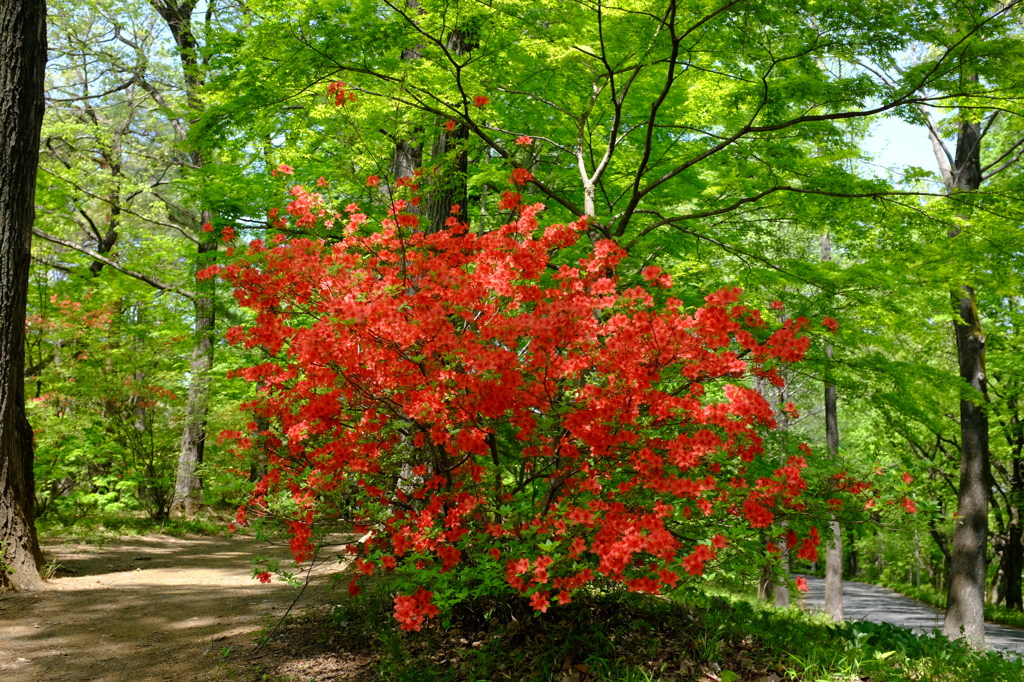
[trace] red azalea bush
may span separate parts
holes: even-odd
[[[365,538],[349,547],[355,562],[354,593],[361,577],[387,570],[398,579],[394,613],[404,629],[419,630],[425,621],[464,598],[518,592],[539,612],[570,601],[574,592],[596,582],[616,582],[631,590],[654,593],[704,572],[708,563],[736,554],[764,556],[764,539],[781,536],[805,558],[816,559],[818,532],[794,520],[785,532],[776,522],[780,515],[805,509],[807,450],[765,456],[761,435],[776,424],[769,402],[743,382],[754,376],[780,385],[774,365],[800,360],[808,346],[801,318],[770,329],[758,312],[739,302],[739,289],[719,290],[694,310],[666,294],[672,279],[655,267],[643,270],[644,286],[625,286],[615,272],[625,252],[608,239],[583,249],[586,221],[539,227],[540,204],[512,206],[512,221],[499,229],[478,235],[451,217],[444,232],[418,232],[418,217],[400,200],[375,228],[353,203],[340,215],[327,210],[321,196],[296,187],[288,218],[277,216],[277,225],[328,228],[337,234],[332,240],[276,237],[272,245],[254,241],[227,266],[213,266],[200,275],[222,274],[255,321],[229,331],[230,342],[265,349],[268,361],[237,373],[258,386],[251,434],[232,434],[241,447],[266,447],[270,472],[256,487],[254,507],[286,513],[296,561],[310,558],[312,526],[322,519],[350,520]]]

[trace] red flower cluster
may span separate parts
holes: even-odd
[[[329,97],[334,96],[334,102],[336,106],[344,106],[349,102],[355,102],[356,98],[354,93],[347,90],[347,84],[339,81],[329,83],[327,93]]]
[[[409,212],[419,184],[409,177],[398,183],[413,199],[398,199],[377,227],[352,203],[342,217],[327,210],[323,198],[298,187],[282,221],[334,230],[331,239],[284,238],[252,243],[244,255],[221,269],[241,305],[253,310],[253,323],[229,331],[230,342],[264,349],[268,360],[236,374],[258,385],[249,433],[237,435],[238,447],[259,443],[268,458],[268,475],[257,484],[253,505],[264,508],[286,497],[293,554],[300,562],[312,555],[312,530],[319,517],[349,519],[368,539],[352,545],[358,577],[382,570],[395,573],[411,595],[395,597],[395,616],[404,629],[416,630],[439,612],[433,595],[451,605],[468,580],[521,593],[539,611],[571,601],[572,593],[602,576],[635,591],[656,592],[760,542],[760,534],[780,515],[805,509],[804,455],[783,464],[762,456],[762,432],[776,425],[769,403],[744,381],[752,374],[781,384],[775,365],[800,358],[807,344],[798,321],[770,331],[757,312],[739,303],[739,289],[716,291],[696,310],[670,295],[659,304],[646,287],[626,285],[615,272],[626,253],[612,241],[600,241],[579,258],[587,219],[564,225],[539,225],[540,205],[525,205],[514,191],[502,197],[515,219],[499,229],[477,234],[451,214],[446,231],[430,234],[416,231],[417,215]],[[649,287],[672,288],[670,275],[653,266],[642,273]],[[817,533],[812,529],[799,554],[816,553]],[[530,171],[515,169],[516,184],[530,182]]]
[[[433,593],[421,588],[410,596],[399,595],[394,598],[394,615],[402,630],[413,631],[419,631],[427,618],[439,615],[439,609],[432,603]]]
[[[525,185],[533,179],[533,177],[529,170],[522,168],[516,168],[512,170],[510,179],[513,184],[521,186]]]

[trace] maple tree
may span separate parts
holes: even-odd
[[[286,212],[271,211],[276,227],[330,235],[325,238],[275,236],[229,252],[234,259],[199,272],[229,280],[239,304],[255,313],[252,323],[231,328],[229,342],[266,351],[267,361],[235,372],[258,387],[248,432],[226,433],[238,449],[266,447],[269,468],[247,510],[285,516],[296,561],[312,557],[314,525],[323,519],[347,519],[365,538],[348,546],[355,559],[354,593],[360,577],[391,570],[401,579],[394,615],[407,630],[463,599],[509,590],[525,595],[537,611],[570,601],[575,590],[599,580],[620,583],[632,591],[656,592],[703,573],[708,562],[764,552],[764,534],[784,540],[802,558],[816,561],[819,536],[807,508],[815,505],[804,476],[812,452],[804,443],[783,454],[764,455],[763,433],[777,424],[771,405],[745,379],[782,383],[777,367],[800,360],[810,344],[806,317],[771,326],[730,287],[709,295],[696,310],[671,295],[672,278],[655,265],[642,269],[640,285],[616,271],[627,254],[610,239],[584,246],[587,220],[540,227],[541,205],[510,198],[505,226],[475,234],[453,214],[443,232],[420,233],[416,196],[396,200],[378,227],[353,203],[336,213],[322,194],[296,185]],[[232,243],[236,234],[226,227],[223,239]]]

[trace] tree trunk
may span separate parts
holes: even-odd
[[[1024,610],[1024,599],[1022,599],[1022,573],[1024,571],[1024,525],[1021,518],[1020,507],[1021,501],[1024,497],[1024,464],[1019,457],[1015,457],[1012,464],[1013,469],[1008,513],[1010,518],[1005,549],[1005,604],[1008,609]]]
[[[461,222],[467,222],[468,218],[467,173],[468,161],[466,146],[468,139],[468,131],[464,124],[459,124],[451,131],[442,130],[432,149],[432,161],[437,170],[431,173],[426,201],[426,206],[424,231],[435,233],[445,229],[445,221],[452,215]],[[451,210],[456,204],[460,209],[453,215]]]
[[[34,524],[33,432],[26,418],[24,382],[25,319],[30,261],[31,230],[34,219],[35,187],[44,103],[44,72],[46,59],[45,4],[43,0],[5,0],[0,6],[0,588],[34,590],[43,587],[39,572],[42,561]]]
[[[971,388],[974,394],[960,399],[961,457],[957,515],[952,543],[948,596],[943,633],[952,638],[963,637],[974,648],[984,647],[984,607],[989,484],[991,479],[988,437],[988,419],[984,409],[987,393],[985,370],[985,342],[973,288],[964,286],[952,294],[952,303],[960,319],[953,323],[960,376]],[[950,191],[975,191],[981,183],[980,158],[981,127],[975,123],[965,122],[960,125]],[[952,230],[948,236],[955,238],[960,230]]]
[[[834,622],[841,622],[843,618],[843,550],[841,526],[833,514],[829,526],[829,537],[826,548],[825,587],[824,611]],[[837,409],[837,389],[831,378],[827,376],[824,393],[826,437],[827,446],[832,459],[837,461],[839,454],[839,433]],[[828,233],[821,236],[821,256],[823,261],[831,261],[831,247]],[[826,344],[826,357],[830,362],[833,357],[833,348],[831,344]]]
[[[469,131],[465,124],[459,122],[451,131],[442,130],[434,144],[431,163],[434,169],[430,174],[425,213],[426,223],[423,230],[434,233],[444,230],[447,219],[452,215],[451,208],[457,204],[460,209],[453,214],[460,222],[468,222],[468,195],[467,184]],[[475,47],[476,35],[455,27],[446,39],[446,46],[454,56],[463,56]]]
[[[215,317],[213,294],[213,279],[198,284],[194,301],[195,333],[184,428],[170,515],[174,518],[194,518],[203,504],[202,482],[199,472],[204,457],[209,397],[209,375],[213,366]],[[197,117],[203,107],[199,94],[205,79],[192,17],[198,0],[150,0],[150,4],[163,18],[175,41],[182,71],[188,110]],[[198,228],[212,219],[209,210],[201,210],[196,232],[198,237],[197,264],[200,269],[208,264],[206,254],[217,251],[217,241]],[[201,170],[208,160],[200,148],[194,146],[189,153],[191,167]]]
[[[215,314],[213,295],[214,279],[203,282],[194,303],[195,325],[193,355],[191,365],[188,398],[186,406],[185,423],[170,514],[172,518],[194,519],[204,503],[202,484],[199,469],[203,461],[207,427],[210,375],[213,366],[214,350]],[[203,267],[205,254],[217,250],[217,243],[208,237],[202,241],[199,247],[198,267]]]
[[[854,577],[858,576],[860,567],[859,562],[859,553],[857,552],[856,539],[853,529],[848,529],[847,533],[847,537],[845,545],[846,549],[845,553],[844,564],[845,569],[844,573],[849,576]]]

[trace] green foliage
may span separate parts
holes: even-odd
[[[177,348],[183,337],[173,309],[164,308],[151,292],[117,288],[105,290],[76,286],[74,281],[51,287],[36,279],[39,290],[34,298],[29,333],[39,369],[29,378],[36,391],[29,402],[29,415],[36,431],[37,492],[39,515],[55,514],[66,521],[92,513],[143,510],[155,519],[166,516],[170,501],[181,408],[180,357]]]

